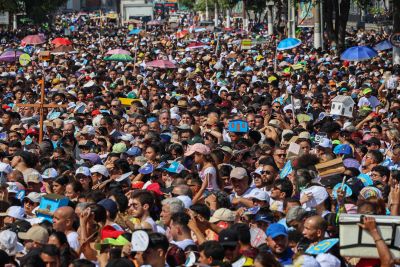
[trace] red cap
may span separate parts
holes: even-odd
[[[161,195],[159,196],[163,195],[163,194],[160,189],[160,185],[157,183],[153,183],[149,185],[146,189],[149,191],[151,191],[158,195]]]
[[[101,114],[100,110],[93,110],[91,114],[93,117]]]
[[[144,184],[144,182],[142,181],[136,181],[132,183],[132,189],[142,189]]]
[[[6,104],[3,104],[2,107],[2,109],[7,110],[12,108],[8,105]]]
[[[30,128],[26,131],[26,135],[38,135],[38,131],[34,128]]]
[[[113,227],[109,225],[108,225],[104,227],[103,227],[100,232],[101,232],[101,238],[102,240],[106,238],[114,238],[114,239],[119,237],[120,235],[124,233],[124,231],[119,231],[117,230]]]

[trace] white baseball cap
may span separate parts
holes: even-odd
[[[90,169],[87,167],[82,166],[80,167],[76,170],[75,175],[82,174],[85,176],[91,176]]]
[[[41,197],[42,197],[40,193],[35,192],[31,192],[24,198],[26,198],[30,200],[35,203],[40,203],[41,199]]]
[[[9,174],[13,170],[11,166],[10,165],[6,163],[0,162],[0,172],[5,172],[3,173]]]
[[[58,173],[56,169],[54,168],[47,168],[47,170],[46,168],[42,174],[42,178],[45,179],[50,179],[54,178],[58,176]]]
[[[0,249],[5,251],[9,256],[13,256],[17,254],[18,252],[22,252],[24,250],[24,246],[18,242],[17,234],[14,232],[10,230],[5,230],[1,232],[0,233]]]
[[[107,168],[104,165],[98,164],[90,168],[90,172],[93,173],[99,173],[104,176],[107,177],[109,177],[109,173]]]
[[[25,214],[25,212],[23,208],[19,206],[10,206],[5,213],[0,213],[0,217],[4,217],[6,216],[16,218],[14,219],[24,220]]]

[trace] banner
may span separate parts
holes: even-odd
[[[241,42],[241,49],[244,50],[250,50],[252,45],[252,40],[250,39],[243,39]]]
[[[314,27],[314,13],[315,9],[311,0],[300,0],[300,2],[298,6],[298,21],[297,26],[300,27]]]

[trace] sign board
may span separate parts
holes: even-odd
[[[0,12],[0,25],[8,25],[9,23],[9,12]]]
[[[316,255],[328,252],[333,246],[339,242],[339,239],[337,238],[333,238],[329,239],[326,239],[321,241],[317,244],[315,245],[311,245],[306,251],[307,254]]]
[[[21,54],[19,58],[19,62],[22,66],[26,66],[27,65],[31,62],[31,58],[28,54],[24,53],[25,54]]]
[[[400,33],[395,33],[390,36],[390,41],[392,45],[396,47],[400,47]]]
[[[252,43],[251,39],[243,39],[241,42],[241,49],[244,50],[250,50],[251,48]]]
[[[249,130],[248,124],[246,121],[240,120],[232,120],[231,122],[230,120],[228,127],[228,131],[238,133],[247,133]]]
[[[309,0],[301,0],[298,6],[298,27],[314,27],[314,12],[313,1]]]
[[[285,179],[292,171],[293,170],[292,167],[291,160],[288,160],[281,171],[279,175],[281,179]]]

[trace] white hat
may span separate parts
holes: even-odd
[[[318,145],[319,146],[325,148],[332,148],[332,141],[330,139],[326,138],[322,138]]]
[[[343,125],[342,130],[347,130],[345,129],[351,126],[353,126],[352,122],[345,122]]]
[[[93,126],[89,125],[85,125],[80,132],[82,134],[87,134],[93,136],[96,134],[95,129]]]
[[[45,179],[50,179],[54,178],[58,176],[58,173],[56,169],[54,168],[47,168],[47,170],[46,168],[42,174],[42,178]]]
[[[24,186],[21,183],[17,182],[7,182],[8,186],[7,189],[9,194],[10,193],[16,193],[16,194],[20,192],[18,191],[25,190]]]
[[[299,133],[298,137],[302,139],[310,139],[310,137],[311,137],[309,132],[305,131],[304,131],[300,133]]]
[[[314,208],[318,205],[324,202],[329,196],[327,190],[322,186],[312,186],[308,188],[303,190],[301,193],[300,198],[304,195],[310,193],[312,194],[312,199],[303,204],[303,208],[307,209]]]
[[[131,180],[128,178],[133,174],[132,170],[131,172],[125,173],[121,175],[121,176],[114,180],[118,182],[123,182],[121,181],[127,180],[130,185]]]
[[[104,165],[98,164],[90,168],[90,172],[93,173],[99,173],[104,176],[107,177],[109,177],[109,173],[107,168]]]
[[[219,89],[218,94],[219,97],[223,91],[226,91],[228,94],[229,90],[228,91],[227,87],[223,86]]]
[[[0,162],[0,172],[5,172],[3,173],[10,174],[8,173],[12,172],[12,167],[8,164],[6,163]]]
[[[247,198],[256,199],[262,201],[268,202],[269,204],[270,198],[267,192],[266,191],[258,190],[252,190],[252,191],[249,196],[245,197]]]
[[[90,169],[87,167],[82,166],[80,167],[76,170],[75,175],[82,174],[86,176],[91,176]]]
[[[10,230],[5,230],[1,232],[0,233],[0,249],[5,251],[9,256],[13,256],[17,254],[19,252],[23,251],[24,249],[23,245],[19,243],[18,242],[17,234],[14,232]]]
[[[27,198],[33,202],[36,203],[40,203],[41,199],[41,194],[36,192],[31,192],[24,198]]]
[[[177,113],[172,113],[171,115],[171,119],[174,119],[178,121],[179,123],[181,119],[180,115],[176,114]]]
[[[287,104],[289,105],[284,106],[283,111],[286,113],[287,110],[292,110],[293,112],[293,105],[291,104]]]
[[[23,208],[19,206],[10,206],[5,213],[0,213],[1,218],[6,216],[16,218],[14,219],[24,220],[25,214],[25,212]]]
[[[182,201],[184,205],[185,208],[188,209],[189,209],[192,204],[192,202],[191,198],[185,195],[180,195],[176,197],[178,199]]]
[[[130,134],[123,134],[123,135],[119,137],[122,141],[126,141],[130,142],[134,140],[134,137]]]

